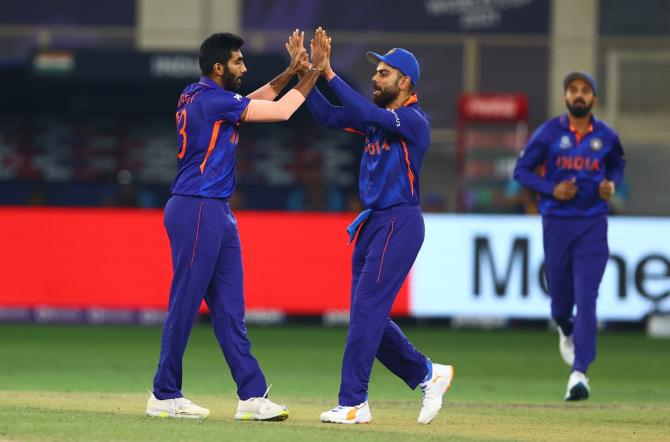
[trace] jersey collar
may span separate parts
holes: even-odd
[[[199,83],[211,88],[221,88],[221,86],[219,85],[214,81],[208,77],[204,76],[201,76]]]
[[[418,103],[418,97],[416,93],[413,93],[403,105],[403,107],[406,107],[416,103]]]
[[[566,130],[572,130],[572,129],[569,123],[569,119],[567,113],[563,113],[560,117],[559,121],[562,128]],[[597,125],[599,120],[594,116],[596,115],[591,114],[591,117],[589,127],[589,132],[591,132],[595,129]]]

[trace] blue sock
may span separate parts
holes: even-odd
[[[429,381],[432,377],[433,372],[432,367],[432,362],[430,359],[426,359],[426,366],[428,370],[427,374],[423,381],[421,382],[424,382]]]

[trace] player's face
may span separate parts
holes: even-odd
[[[373,90],[373,101],[380,107],[384,108],[394,101],[397,98],[400,91],[400,83],[404,76],[400,71],[390,66],[383,62],[380,62],[377,67],[375,74],[372,78]]]
[[[241,83],[242,77],[246,74],[247,70],[242,53],[239,51],[231,51],[231,56],[226,65],[223,75],[224,88],[233,91],[239,91],[241,88]]]
[[[591,87],[585,80],[577,79],[569,83],[565,92],[565,100],[566,106],[571,115],[577,118],[587,116],[590,112],[596,100]]]

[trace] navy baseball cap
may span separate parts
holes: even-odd
[[[593,91],[593,95],[597,95],[597,90],[596,83],[592,76],[586,72],[578,71],[569,73],[563,80],[564,92],[570,83],[575,80],[579,79],[585,82],[590,86]]]
[[[396,69],[400,70],[405,75],[410,77],[412,84],[416,85],[419,79],[420,73],[419,63],[413,53],[401,48],[393,48],[384,55],[381,55],[371,51],[366,53],[366,57],[371,63],[376,64],[379,62],[383,62]]]

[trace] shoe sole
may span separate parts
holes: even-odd
[[[581,383],[574,386],[570,389],[569,394],[565,399],[565,401],[575,401],[584,400],[588,399],[589,395],[589,390]]]
[[[206,416],[191,415],[187,415],[183,414],[173,415],[166,411],[152,411],[146,410],[146,416],[154,418],[162,418],[185,419],[205,419],[209,416],[209,412]]]
[[[285,411],[280,414],[275,416],[267,417],[252,413],[236,413],[234,418],[237,420],[246,421],[282,421],[288,419],[289,415],[289,411]]]
[[[366,424],[370,423],[372,419],[367,420],[325,420],[321,420],[322,423],[337,424]]]

